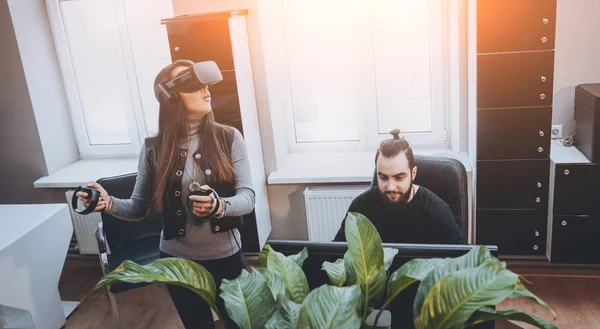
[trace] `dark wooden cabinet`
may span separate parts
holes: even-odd
[[[600,264],[600,253],[598,249],[600,237],[600,215],[566,216],[555,216],[553,218],[550,243],[549,248],[551,262],[556,263],[589,264]]]
[[[477,5],[477,112],[476,211],[475,240],[477,244],[497,244],[501,255],[508,256],[544,256],[546,252],[547,219],[549,202],[550,158],[554,72],[554,50],[556,10],[556,0],[478,0]]]
[[[600,215],[600,164],[580,164],[556,164],[554,188],[554,215]]]
[[[478,161],[477,166],[477,188],[478,194],[477,203],[478,209],[535,209],[546,210],[548,203],[549,160],[522,160],[520,161]]]
[[[537,106],[552,106],[553,88],[554,52],[550,51],[538,52],[514,53],[482,55],[478,56],[477,82],[478,108],[532,107]]]
[[[174,61],[180,59],[187,59],[196,62],[214,60],[222,71],[235,70],[231,46],[228,17],[226,14],[221,16],[182,16],[172,19],[164,21],[167,25],[171,56]]]
[[[557,4],[556,0],[478,0],[477,5],[477,48],[479,53],[514,52],[518,51],[547,50],[554,49],[555,41],[556,12]]]
[[[173,61],[185,59],[195,62],[206,61],[215,61],[221,70],[223,77],[223,81],[210,87],[213,112],[217,122],[233,126],[243,133],[243,129],[241,121],[240,107],[230,33],[229,22],[230,13],[215,13],[217,14],[181,16],[175,18],[163,20],[167,28],[171,56]]]
[[[546,244],[546,218],[547,212],[543,210],[477,210],[477,244],[497,245],[499,254],[502,255],[544,255]]]
[[[477,116],[478,126],[484,128],[477,131],[477,152],[479,160],[514,159],[548,159],[550,152],[550,145],[552,110],[551,106],[542,108],[519,108],[479,110]]]
[[[600,194],[597,189],[600,184],[600,163],[592,163],[575,147],[566,147],[556,141],[552,146],[550,192],[553,201],[550,205],[548,224],[549,228],[547,257],[553,263],[586,264],[600,264],[600,253],[597,252],[600,239]]]

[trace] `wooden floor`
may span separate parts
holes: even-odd
[[[520,309],[552,322],[560,329],[600,329],[600,277],[578,277],[525,275],[534,284],[528,286],[530,290],[548,303],[557,314],[557,318],[553,320],[552,314],[528,300],[507,300],[500,305],[498,309]],[[184,329],[164,285],[156,284],[117,295],[122,327],[128,329],[166,329]],[[64,329],[104,329],[117,328],[114,324],[108,300],[103,291],[93,291],[87,295],[78,308],[68,319]],[[92,289],[101,276],[100,268],[84,261],[67,261],[58,287],[63,300],[79,300]],[[525,328],[533,328],[529,326],[518,323]]]
[[[556,314],[556,318],[553,322],[553,315],[544,308],[530,301],[521,299],[509,299],[504,301],[498,308],[503,310],[508,309],[519,309],[546,320],[550,321],[559,328],[572,329],[578,328],[585,329],[600,329],[600,278],[582,277],[544,276],[528,276],[527,279],[532,282],[532,285],[527,285],[529,290],[545,301],[553,310]],[[522,328],[536,328],[529,325],[519,324]]]
[[[111,312],[111,308],[107,297],[103,290],[92,290],[102,275],[99,265],[94,267],[79,261],[67,261],[59,283],[59,291],[63,300],[76,301],[84,297],[76,311],[70,315],[64,328],[69,329],[107,329],[118,328]],[[184,329],[182,324],[171,301],[165,286],[160,284],[155,284],[116,295],[122,327],[128,329],[150,329],[155,328]]]

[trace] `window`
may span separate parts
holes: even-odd
[[[136,156],[145,137],[158,131],[158,104],[154,98],[153,79],[160,69],[171,62],[166,29],[159,20],[173,15],[171,0],[154,0],[150,6],[145,0],[48,0],[49,14],[77,141],[82,158],[99,157]]]
[[[283,0],[281,10],[285,50],[281,51],[287,58],[286,72],[289,76],[291,107],[285,114],[289,151],[340,150],[375,148],[381,140],[390,137],[389,132],[398,127],[412,145],[432,147],[448,147],[446,118],[447,112],[445,81],[446,70],[443,25],[445,20],[443,0]]]

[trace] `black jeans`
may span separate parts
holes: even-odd
[[[167,284],[166,285],[172,300],[184,326],[187,329],[214,329],[212,313],[209,306],[200,296],[188,289],[181,287]],[[215,281],[218,295],[220,295],[220,288],[221,282],[224,278],[230,280],[237,278],[242,270],[246,268],[245,259],[242,252],[239,251],[235,254],[226,258],[204,261],[194,261],[207,269],[212,275]],[[238,329],[237,325],[228,316],[225,308],[223,299],[219,296],[217,296],[216,304],[217,308],[223,319],[227,329]],[[161,258],[172,257],[171,255],[161,252]]]

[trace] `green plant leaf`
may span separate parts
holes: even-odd
[[[265,327],[265,329],[296,329],[298,322],[299,314],[301,307],[301,305],[294,302],[285,298],[285,296],[281,295],[278,298],[278,305],[277,310],[268,322]]]
[[[427,275],[446,260],[434,258],[432,259],[413,259],[406,263],[392,274],[388,282],[388,299],[385,303],[389,305],[394,298],[409,286],[418,281],[423,281]]]
[[[294,255],[289,255],[288,258],[289,258],[298,264],[299,267],[302,268],[304,261],[307,259],[308,255],[308,251],[306,247],[299,253]]]
[[[267,282],[262,275],[257,272],[249,273],[244,269],[238,278],[231,280],[224,279],[221,285],[221,298],[223,298],[227,312],[231,319],[238,325],[240,329],[262,329],[273,315],[276,309],[276,302],[272,295]]]
[[[210,273],[202,266],[192,261],[180,258],[171,257],[158,259],[147,265],[139,265],[132,261],[127,260],[123,262],[115,269],[106,275],[96,284],[95,289],[119,282],[136,283],[154,283],[159,282],[183,287],[188,289],[199,295],[214,309],[217,292],[214,279]]]
[[[450,274],[435,284],[425,299],[420,315],[414,319],[417,328],[424,329],[462,328],[476,310],[489,305],[495,305],[511,295],[519,276],[495,264],[489,264],[480,267],[463,269]],[[430,279],[429,275],[425,280]]]
[[[325,285],[312,291],[307,297],[303,303],[300,311],[298,328],[303,329],[357,329],[361,328],[362,321],[359,315],[359,307],[361,300],[361,286],[355,285],[348,287],[336,287]]]
[[[383,248],[384,254],[384,269],[387,271],[389,269],[393,262],[394,258],[398,253],[398,249],[392,248]]]
[[[423,303],[429,292],[434,285],[449,274],[459,270],[478,267],[488,263],[501,268],[505,269],[505,264],[500,262],[499,260],[492,256],[486,246],[476,246],[465,255],[455,258],[446,258],[441,260],[437,267],[430,271],[420,285],[417,291],[414,302],[413,311],[414,316],[417,317],[421,312]]]
[[[485,321],[502,320],[510,320],[522,322],[544,329],[556,329],[558,328],[551,323],[542,319],[541,319],[519,310],[498,311],[491,308],[485,307],[477,310],[469,320],[465,326],[466,327],[474,325]]]
[[[280,295],[289,296],[289,291],[288,293],[284,284],[275,274],[270,271],[265,267],[260,268],[252,268],[252,271],[257,271],[266,280],[274,299],[277,301]]]
[[[259,253],[259,261],[261,266],[263,267],[267,267],[267,262],[269,251],[272,249],[270,245],[269,244],[265,244],[263,248]]]
[[[552,313],[554,317],[556,317],[556,313],[552,310],[548,304],[535,295],[526,288],[521,280],[524,279],[520,277],[510,298],[526,298],[535,302],[540,305],[545,307]]]
[[[385,291],[384,254],[381,239],[377,231],[369,219],[362,214],[350,212],[346,217],[345,226],[345,235],[347,240],[349,257],[345,257],[345,266],[352,281],[348,281],[349,284],[354,284],[354,280],[361,286],[365,300],[364,311],[367,311],[369,307],[378,303]]]
[[[306,247],[300,252],[300,253],[292,255],[286,256],[295,262],[301,267],[302,267],[305,260],[307,259],[308,255],[308,251]],[[265,244],[263,248],[259,253],[259,261],[261,266],[263,267],[267,267],[267,265],[268,255],[272,248],[269,244]]]
[[[335,286],[341,287],[345,284],[347,275],[344,263],[344,259],[338,259],[333,263],[325,261],[322,266],[322,270],[325,270],[332,284]]]
[[[307,295],[309,290],[306,277],[300,266],[295,262],[281,253],[271,249],[268,255],[267,264],[268,271],[270,271],[283,282],[293,301],[297,303],[301,303]]]
[[[344,260],[344,267],[346,271],[346,285],[352,285],[357,284],[357,275],[355,271],[354,267],[348,265],[354,264],[353,263],[352,256],[348,250],[344,255],[343,262]]]

